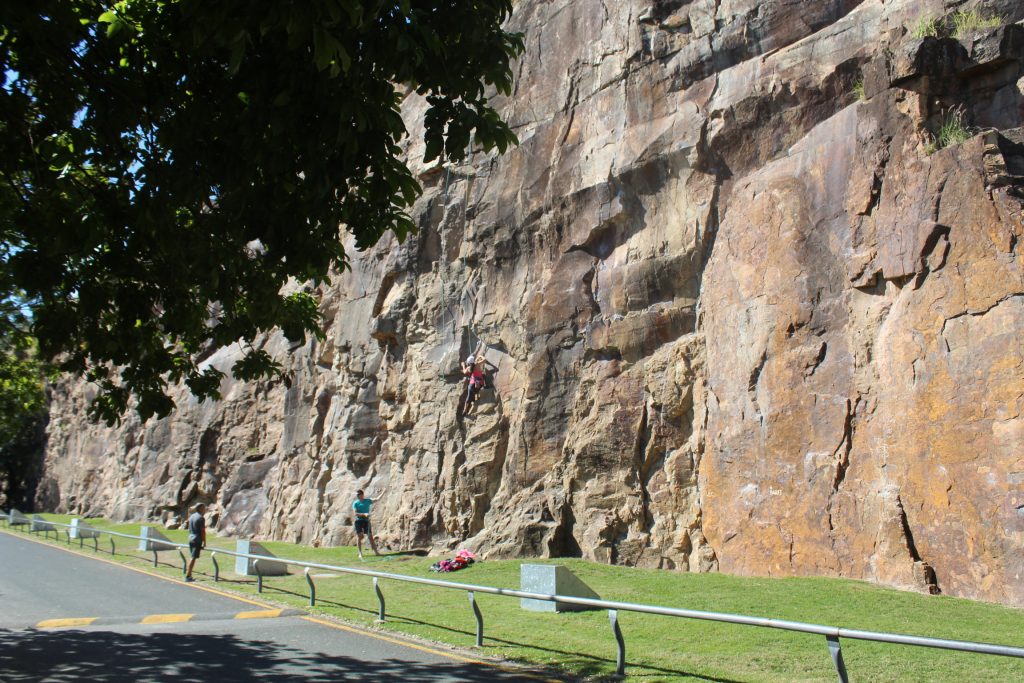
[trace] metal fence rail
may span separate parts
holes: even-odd
[[[475,597],[477,593],[571,604],[607,610],[617,646],[617,675],[625,674],[625,640],[618,623],[618,612],[623,611],[777,629],[823,636],[840,683],[848,683],[848,675],[842,654],[840,638],[1013,657],[1024,659],[1024,648],[1003,645],[861,630],[810,623],[734,614],[703,611],[532,592],[404,575],[216,549],[211,551],[215,569],[214,581],[219,581],[219,566],[216,560],[218,554],[254,560],[258,591],[262,592],[263,576],[259,569],[259,561],[276,562],[303,568],[310,591],[309,604],[315,606],[316,588],[309,570],[314,569],[337,573],[371,577],[379,605],[378,620],[385,621],[385,599],[379,584],[381,579],[466,591],[477,623],[476,645],[483,646],[484,618]],[[138,540],[149,540],[144,537],[92,528],[110,537],[111,553],[116,552],[112,536]],[[184,572],[185,558],[181,551],[188,544],[160,541],[160,545],[177,547]],[[70,530],[72,525],[55,522],[50,523]],[[155,564],[157,550],[153,550]]]

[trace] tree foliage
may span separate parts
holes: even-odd
[[[5,3],[0,11],[0,61],[6,81],[0,95],[0,232],[4,298],[23,294],[42,354],[100,386],[91,412],[114,423],[135,396],[140,417],[165,416],[173,406],[167,384],[182,382],[199,398],[217,397],[221,374],[200,362],[203,353],[242,340],[248,344],[276,326],[293,342],[320,332],[316,301],[294,282],[318,285],[346,261],[338,226],[350,229],[360,249],[373,244],[390,229],[402,240],[414,227],[406,212],[422,190],[406,165],[399,144],[407,134],[400,111],[404,93],[415,89],[429,105],[425,115],[426,160],[459,160],[472,138],[486,149],[505,150],[516,138],[488,103],[491,96],[511,92],[510,60],[522,50],[522,37],[501,29],[512,8],[510,0],[96,0],[37,0]],[[253,345],[232,371],[240,380],[273,376],[281,366]]]
[[[6,324],[0,330],[0,450],[15,441],[24,430],[26,423],[35,420],[45,409],[44,365],[39,361],[33,341],[19,328]],[[22,319],[22,313],[8,310],[8,316],[4,322]],[[6,306],[0,305],[0,310],[6,307],[10,309],[10,304]]]
[[[28,333],[28,319],[18,299],[7,298],[0,301],[0,502],[5,507],[14,504],[21,505],[30,499],[42,444],[43,427],[46,417],[46,396],[45,391],[46,365],[39,360],[35,343]],[[0,281],[5,277],[0,272]]]

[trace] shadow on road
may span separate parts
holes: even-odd
[[[347,657],[318,654],[270,642],[246,640],[233,635],[125,634],[103,631],[62,630],[53,632],[0,630],[0,679],[6,683],[20,683],[45,680],[55,682],[88,680],[94,682],[167,681],[204,683],[208,681],[283,681],[334,682],[342,680],[389,681],[459,681],[476,682],[529,680],[525,675],[485,665],[461,662],[427,664],[395,660],[363,661]]]

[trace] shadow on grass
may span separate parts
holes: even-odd
[[[425,549],[412,549],[414,550],[400,551],[385,551],[381,553],[380,557],[394,557],[398,558],[403,557],[425,557],[430,553]]]

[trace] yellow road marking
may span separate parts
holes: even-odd
[[[143,624],[155,624],[174,623],[187,622],[195,615],[191,614],[157,614],[155,615],[147,615],[138,623]]]
[[[45,620],[38,623],[35,628],[60,628],[91,625],[98,617],[91,618],[69,618]]]
[[[249,619],[270,618],[279,617],[284,610],[282,609],[278,609],[274,610],[247,611],[238,613],[233,617],[236,619]]]

